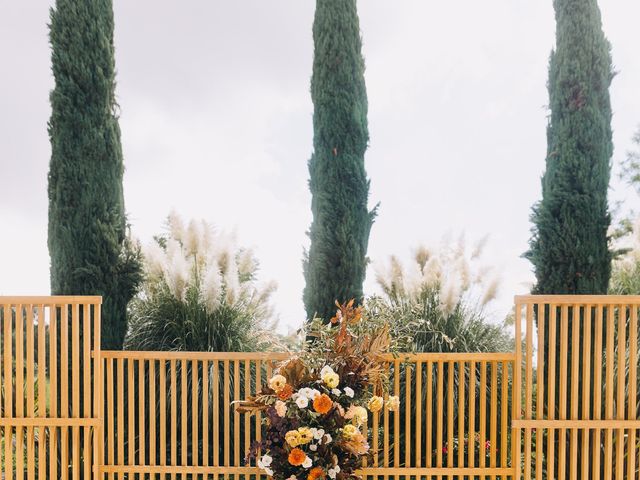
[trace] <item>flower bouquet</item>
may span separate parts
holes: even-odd
[[[262,439],[253,443],[246,460],[257,459],[257,465],[268,475],[277,480],[317,480],[326,478],[342,480],[355,476],[364,458],[371,455],[367,434],[367,423],[370,415],[375,415],[385,407],[394,412],[398,407],[398,397],[388,396],[388,377],[382,355],[393,351],[393,343],[387,326],[374,320],[363,321],[362,308],[354,306],[352,301],[339,307],[330,324],[324,325],[318,319],[311,323],[306,336],[312,338],[305,351],[280,364],[257,395],[238,403],[237,410],[243,413],[263,412],[265,429]]]

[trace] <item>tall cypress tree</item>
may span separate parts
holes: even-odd
[[[596,0],[554,0],[556,27],[556,46],[550,57],[548,85],[550,116],[547,132],[546,170],[542,180],[542,199],[533,209],[532,220],[534,225],[530,248],[526,255],[533,263],[537,281],[534,292],[540,294],[603,294],[607,292],[611,268],[608,230],[610,223],[607,195],[610,176],[610,161],[612,153],[611,112],[609,88],[613,76],[609,44],[602,30],[600,11]],[[582,380],[584,364],[577,363],[579,390],[568,392],[565,406],[560,406],[560,365],[565,362],[572,373],[572,343],[568,343],[566,356],[561,358],[560,338],[557,334],[555,344],[549,344],[549,320],[544,332],[545,383],[556,382],[554,405],[547,406],[548,418],[558,418],[562,411],[571,412],[571,404],[577,394],[581,418],[586,418],[589,412],[582,412]],[[574,329],[582,330],[583,315],[571,307],[566,317],[568,338],[572,338]],[[557,469],[560,442],[569,440],[557,432],[554,438]],[[547,360],[552,349],[557,359],[555,372],[548,371]],[[556,331],[560,331],[563,316],[558,310]],[[604,322],[592,311],[592,331],[596,322]],[[571,462],[566,458],[567,476]],[[537,314],[550,315],[548,310]],[[571,451],[566,444],[566,455]],[[584,434],[581,430],[579,444]]]
[[[591,294],[606,293],[611,269],[611,254],[608,243],[608,230],[610,223],[607,196],[610,174],[610,161],[612,153],[611,108],[608,90],[613,76],[609,44],[602,31],[600,13],[596,0],[554,0],[556,22],[556,47],[550,58],[548,86],[550,109],[550,118],[547,130],[547,147],[546,170],[542,180],[542,199],[533,209],[533,235],[527,255],[534,265],[537,282],[534,292],[554,294]]]
[[[121,349],[126,331],[126,305],[134,294],[140,278],[140,264],[136,250],[127,242],[123,190],[123,162],[115,96],[114,25],[112,0],[58,0],[51,11],[50,38],[52,49],[52,64],[55,86],[50,96],[52,111],[49,123],[49,135],[52,149],[48,182],[49,208],[48,243],[51,260],[51,289],[53,294],[102,295],[102,347],[106,349]]]
[[[309,162],[312,220],[309,234],[311,242],[309,251],[304,261],[305,285],[303,297],[308,319],[316,316],[328,320],[335,312],[334,302],[352,299],[361,300],[367,263],[366,255],[370,231],[376,210],[368,211],[369,182],[365,172],[364,155],[368,145],[367,100],[359,23],[355,0],[317,0],[313,27],[314,55],[311,94],[314,107],[313,124],[314,128],[313,153]]]

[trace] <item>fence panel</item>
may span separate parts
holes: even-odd
[[[522,352],[517,352],[524,365],[523,407],[513,424],[524,431],[523,471],[525,479],[581,478],[604,479],[638,479],[638,443],[640,424],[638,417],[638,312],[640,297],[628,296],[516,296],[516,332],[523,331]]]
[[[0,469],[5,480],[23,478],[36,479],[52,478],[71,479],[98,477],[98,460],[90,455],[98,446],[95,430],[99,428],[100,389],[93,389],[93,378],[100,378],[100,363],[93,360],[93,354],[100,354],[100,297],[0,297],[0,372],[2,388],[0,401],[1,461]]]
[[[288,354],[277,353],[114,352],[103,351],[106,424],[104,430],[105,448],[102,471],[110,478],[123,478],[116,475],[154,474],[148,478],[165,478],[161,474],[185,475],[201,478],[260,475],[254,462],[245,463],[244,457],[252,442],[261,436],[261,418],[237,414],[232,403],[253,393],[271,376],[276,363],[287,358]],[[511,382],[515,357],[513,353],[499,354],[419,354],[387,359],[393,393],[400,397],[402,407],[398,413],[385,412],[371,418],[368,426],[374,455],[372,464],[364,466],[361,473],[368,478],[383,476],[458,478],[506,478],[513,473],[509,456]]]

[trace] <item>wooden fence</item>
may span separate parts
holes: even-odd
[[[516,297],[515,320],[516,352],[498,353],[428,353],[386,358],[393,392],[401,398],[401,411],[371,416],[367,427],[374,458],[360,473],[369,479],[410,478],[521,478],[638,478],[639,449],[637,315],[640,297],[527,297]],[[287,356],[283,353],[227,353],[100,351],[100,301],[99,297],[0,297],[0,375],[2,381],[0,422],[2,478],[187,479],[258,479],[260,472],[253,462],[243,462],[248,446],[261,435],[260,418],[235,413],[233,401],[245,398],[270,377],[275,364]],[[553,347],[536,351],[546,338]]]

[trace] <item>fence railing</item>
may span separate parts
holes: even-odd
[[[260,416],[254,418],[234,412],[233,402],[255,393],[263,381],[269,378],[276,362],[287,358],[287,354],[245,353],[110,352],[102,351],[106,399],[104,437],[105,453],[102,471],[108,473],[259,474],[254,461],[244,462],[244,456],[252,442],[260,438]],[[420,354],[386,358],[393,392],[400,397],[402,407],[398,413],[385,412],[379,416],[372,415],[368,426],[374,457],[372,464],[364,466],[363,475],[422,475],[426,469],[434,474],[477,475],[484,474],[505,476],[512,473],[509,464],[510,413],[511,383],[515,354]]]
[[[367,477],[464,478],[607,479],[640,478],[640,402],[638,380],[638,313],[640,297],[584,296],[516,296],[515,319],[515,353],[428,353],[386,358],[393,393],[401,398],[401,410],[370,417],[367,427],[374,457],[360,472]],[[100,297],[0,297],[0,470],[4,479],[86,478],[233,478],[261,475],[254,461],[243,461],[249,445],[261,436],[261,418],[238,414],[232,404],[257,390],[287,353],[117,352],[100,350]]]

